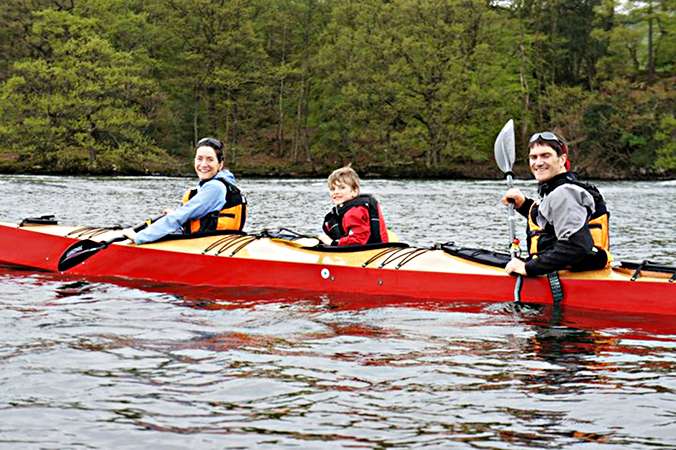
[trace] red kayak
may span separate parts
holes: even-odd
[[[449,245],[439,245],[434,248],[415,248],[402,243],[383,244],[354,248],[335,248],[322,246],[315,238],[298,238],[265,232],[258,234],[219,234],[190,238],[175,236],[150,244],[136,245],[127,242],[116,242],[102,248],[67,270],[67,274],[85,277],[109,277],[214,288],[244,287],[300,290],[316,293],[358,293],[364,297],[364,302],[373,305],[369,298],[420,299],[438,302],[507,302],[513,299],[515,278],[506,274],[503,269],[509,255],[474,249],[464,249]],[[559,272],[560,290],[545,277],[525,278],[521,295],[523,303],[554,304],[556,300],[566,307],[622,313],[676,315],[676,287],[674,269],[653,264],[623,263],[611,269],[575,273],[566,271]],[[0,223],[0,264],[58,272],[64,253],[78,243],[104,241],[115,235],[114,230],[98,228],[63,226],[47,221],[25,222],[19,225]]]

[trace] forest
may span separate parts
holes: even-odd
[[[104,174],[191,174],[193,142],[204,136],[214,136],[225,142],[228,166],[240,176],[325,176],[333,169],[349,162],[364,176],[420,178],[493,178],[501,175],[493,159],[493,141],[504,123],[513,117],[517,130],[517,175],[527,176],[526,144],[531,132],[553,129],[569,142],[574,171],[595,179],[656,179],[676,176],[676,145],[675,94],[676,28],[674,0],[618,1],[614,0],[2,0],[0,8],[0,173]]]

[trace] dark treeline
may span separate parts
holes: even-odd
[[[672,176],[676,171],[676,127],[673,86],[676,55],[676,25],[673,1],[561,0],[219,0],[4,0],[0,6],[0,171],[71,173],[179,173],[189,171],[192,142],[205,135],[219,136],[227,146],[229,166],[243,174],[325,175],[329,170],[349,161],[365,175],[404,176],[497,176],[493,160],[493,139],[508,118],[517,120],[520,170],[525,174],[525,142],[532,131],[550,129],[560,132],[571,143],[574,168],[585,175],[602,178]]]

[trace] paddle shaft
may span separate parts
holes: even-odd
[[[157,216],[145,221],[142,223],[132,228],[133,232],[138,232],[146,228],[151,224],[160,219],[164,214]],[[130,240],[127,236],[119,236],[115,238],[100,242],[102,246],[101,250],[116,242],[120,242]]]
[[[512,243],[510,246],[510,253],[513,258],[517,257],[517,250],[513,244],[515,242],[516,236],[515,225],[514,202],[510,201],[508,205],[508,219],[509,231],[510,243]],[[513,186],[513,179],[512,174],[508,172],[506,176],[508,187],[510,190]]]
[[[515,143],[514,134],[513,121],[511,118],[503,127],[499,133],[494,144],[494,151],[496,163],[501,171],[505,174],[509,190],[513,187],[513,176],[512,169],[515,159]],[[510,254],[512,258],[517,258],[519,254],[519,246],[515,230],[514,202],[510,199],[508,206],[508,220],[510,239]],[[523,280],[521,276],[517,274],[517,278],[514,290],[514,303],[520,303],[520,293]]]
[[[510,254],[512,258],[518,258],[518,250],[516,240],[515,222],[516,218],[514,212],[514,204],[513,200],[508,203],[508,219],[510,242]],[[521,291],[523,283],[523,277],[518,273],[514,289],[514,303],[521,304]],[[510,190],[513,186],[513,178],[511,172],[507,172],[506,177],[508,188]]]

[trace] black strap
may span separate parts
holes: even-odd
[[[651,271],[662,273],[671,274],[673,279],[673,275],[676,274],[676,267],[664,265],[652,262],[648,260],[644,260],[640,263],[628,261],[620,261],[620,267],[622,268],[631,269],[635,270],[632,276],[632,281],[634,281],[640,276],[642,271],[646,270]]]
[[[636,268],[634,272],[631,277],[631,281],[636,281],[639,277],[643,269],[649,261],[647,260],[643,260]]]
[[[547,274],[547,275],[553,299],[555,304],[559,304],[564,298],[564,294],[560,279],[558,273],[559,272],[551,272]]]

